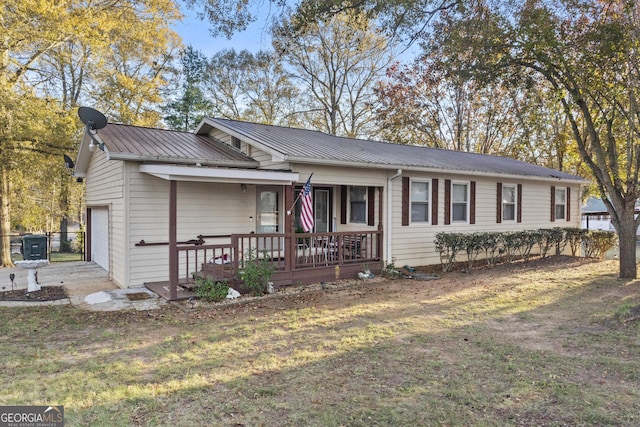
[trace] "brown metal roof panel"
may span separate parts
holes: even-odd
[[[448,171],[473,172],[482,172],[500,175],[502,174],[574,180],[583,180],[583,178],[570,174],[505,157],[418,146],[387,143],[385,142],[338,137],[315,131],[258,124],[225,119],[206,119],[211,122],[233,131],[270,148],[289,158],[331,161],[390,166],[440,169]]]
[[[110,153],[137,156],[144,158],[168,160],[172,158],[185,160],[194,159],[207,160],[213,162],[253,162],[253,160],[235,149],[211,137],[191,133],[139,127],[127,125],[110,124],[99,132],[99,136],[106,145]]]

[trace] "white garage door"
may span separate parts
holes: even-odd
[[[108,208],[91,208],[91,247],[92,261],[93,261],[107,271],[109,271],[109,242],[108,225],[109,223]]]

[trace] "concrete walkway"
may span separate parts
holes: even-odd
[[[129,309],[146,310],[158,308],[166,302],[154,293],[145,288],[120,288],[110,279],[106,271],[93,262],[75,261],[77,262],[68,262],[52,263],[39,269],[37,273],[40,286],[64,286],[69,298],[65,300],[37,302],[0,301],[0,306],[26,306],[64,304],[72,304],[89,310],[108,311]],[[12,286],[9,274],[15,274],[14,289],[26,289],[28,272],[20,267],[0,269],[0,288],[9,291]],[[128,297],[127,294],[135,294]]]

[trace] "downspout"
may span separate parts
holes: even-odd
[[[387,201],[386,230],[386,249],[385,251],[386,265],[392,264],[392,225],[393,221],[392,192],[392,181],[402,175],[402,169],[398,169],[395,174],[387,178]]]

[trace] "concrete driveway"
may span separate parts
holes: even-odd
[[[145,288],[132,288],[122,289],[109,279],[108,272],[93,262],[78,261],[70,262],[51,263],[37,270],[38,282],[41,286],[64,286],[71,304],[87,309],[108,311],[123,309],[134,309],[143,310],[157,308],[160,302],[155,294]],[[14,289],[27,289],[27,270],[17,267],[0,269],[0,288],[11,290],[10,274],[15,274]],[[142,301],[129,301],[125,294],[146,292],[150,296]],[[31,305],[35,303],[1,302],[3,306],[20,305]]]

